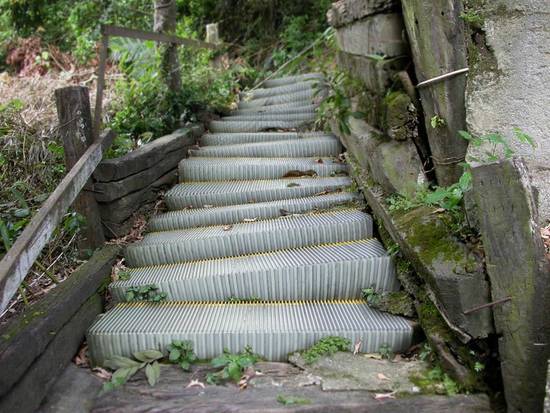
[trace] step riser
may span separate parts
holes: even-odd
[[[335,157],[339,155],[343,149],[339,141],[334,138],[306,138],[306,139],[264,143],[233,145],[228,145],[208,147],[202,147],[201,149],[189,151],[190,156],[205,157],[267,157],[271,158],[284,157],[294,158],[301,157]]]
[[[213,184],[207,182],[203,184],[178,184],[165,194],[165,200],[169,210],[178,210],[190,207],[200,208],[206,205],[221,206],[272,201],[286,199],[293,199],[316,195],[324,191],[333,191],[346,188],[353,184],[349,177],[328,178],[315,179],[288,179],[275,181],[235,183],[236,182]],[[300,186],[290,186],[296,183]]]
[[[234,224],[242,222],[246,219],[264,219],[277,218],[281,216],[281,209],[291,214],[299,214],[315,209],[324,209],[360,200],[359,196],[352,193],[338,193],[314,197],[243,205],[224,207],[195,209],[171,212],[152,218],[148,226],[148,231],[168,231],[202,226]]]
[[[103,366],[106,360],[116,355],[129,357],[134,352],[149,349],[164,351],[173,340],[190,340],[199,359],[211,359],[221,354],[225,348],[234,353],[241,352],[247,344],[258,354],[270,361],[285,361],[289,353],[310,347],[323,337],[338,336],[349,339],[351,352],[355,343],[361,341],[361,352],[378,352],[383,345],[388,345],[394,352],[405,351],[411,345],[412,327],[406,320],[372,310],[363,302],[329,302],[233,305],[180,303],[146,304],[123,304],[116,307],[105,316],[97,320],[88,331],[87,337],[93,362]]]
[[[279,164],[273,162],[252,164],[245,161],[235,162],[201,162],[199,157],[181,161],[178,168],[180,182],[198,182],[211,181],[234,180],[278,179],[283,177],[290,171],[315,171],[316,175],[322,177],[329,177],[335,174],[347,173],[347,164],[320,164],[312,162],[286,162]]]
[[[309,215],[282,218],[278,220],[235,225],[225,232],[221,227],[208,227],[204,229],[190,230],[179,231],[148,234],[140,243],[129,245],[126,249],[125,257],[130,267],[138,267],[176,263],[186,261],[244,255],[291,248],[297,248],[320,244],[359,240],[372,237],[372,219],[366,214],[351,211],[346,213]],[[205,231],[209,234],[205,237],[200,237]],[[158,242],[160,236],[164,242]]]
[[[227,116],[222,118],[222,121],[229,122],[235,122],[258,121],[314,121],[316,118],[315,112],[308,113],[293,113],[289,114],[269,113],[263,113],[249,114],[234,116]]]
[[[235,122],[223,121],[211,121],[209,124],[209,130],[214,133],[226,133],[249,132],[257,132],[268,131],[276,129],[283,130],[290,130],[304,127],[313,122],[310,120],[286,121],[278,121],[275,120],[271,121],[239,121]]]
[[[113,296],[117,301],[125,301],[125,290],[131,286],[155,284],[163,292],[167,293],[167,301],[224,301],[231,297],[254,297],[266,300],[305,300],[350,299],[361,298],[361,289],[373,286],[379,291],[395,290],[397,286],[390,256],[362,260],[302,266],[232,274],[225,276],[215,276],[178,280],[161,281],[156,277],[148,277],[145,283],[126,282],[122,285],[112,285],[110,289]]]
[[[314,137],[331,136],[321,132],[307,133],[287,132],[262,132],[258,133],[229,133],[207,134],[202,137],[200,141],[201,146],[207,146],[214,145],[218,146],[223,145],[229,145],[255,143],[262,143],[282,141],[292,140],[296,140],[308,137]]]

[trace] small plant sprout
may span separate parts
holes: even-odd
[[[381,355],[382,359],[392,360],[394,356],[394,354],[392,348],[389,344],[385,343],[381,345],[379,349],[379,354]]]
[[[434,115],[430,120],[431,127],[434,129],[436,129],[442,127],[446,125],[446,123],[445,119],[442,118],[437,115]]]
[[[147,379],[150,386],[155,386],[160,376],[160,366],[158,360],[162,359],[163,355],[160,351],[154,350],[147,350],[133,353],[134,359],[121,356],[115,356],[105,362],[105,366],[114,370],[113,374],[110,381],[104,384],[103,391],[110,391],[126,383],[135,373],[144,368]]]
[[[207,374],[207,383],[212,384],[216,384],[228,380],[238,383],[245,369],[255,364],[259,360],[258,356],[254,354],[250,346],[246,346],[241,353],[235,354],[230,353],[228,349],[224,349],[223,354],[215,358],[211,362],[212,367],[222,368],[220,372]]]
[[[195,354],[193,350],[193,345],[191,341],[173,340],[171,344],[167,346],[168,354],[170,363],[177,364],[185,371],[190,370],[191,365],[197,360],[197,356]]]
[[[376,291],[374,287],[369,287],[371,288],[366,288],[362,290],[362,296],[365,301],[370,305],[375,304],[377,304],[380,299],[379,295]]]
[[[139,301],[160,302],[166,300],[167,294],[159,291],[159,289],[156,285],[152,284],[151,285],[139,286],[133,286],[128,288],[125,295],[126,301],[130,302],[135,301]]]

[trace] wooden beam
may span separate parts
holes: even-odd
[[[91,145],[84,154],[72,168],[39,210],[11,248],[0,262],[0,313],[5,310],[9,302],[39,255],[43,248],[48,242],[53,232],[90,177],[102,158],[103,149],[109,147],[113,140],[115,135],[113,131],[106,131],[100,138]]]
[[[160,33],[144,31],[140,30],[108,25],[104,25],[102,28],[102,34],[110,36],[115,36],[133,38],[142,40],[146,40],[181,45],[196,48],[205,48],[215,50],[219,48],[221,44],[215,44],[192,39],[181,38],[177,36]]]
[[[73,167],[93,141],[93,133],[89,94],[88,88],[80,86],[70,86],[55,90],[56,103],[60,127],[59,130],[63,143],[67,170]],[[94,195],[90,191],[93,186],[90,179],[83,190],[78,196],[74,203],[74,210],[85,218],[86,222],[81,231],[82,236],[79,240],[79,248],[82,252],[87,251],[92,251],[101,246],[105,241],[98,207]]]

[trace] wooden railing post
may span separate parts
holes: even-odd
[[[71,169],[93,142],[93,131],[88,88],[80,86],[70,86],[55,90],[55,94],[59,123],[59,130],[63,143],[65,154],[65,160],[67,171]],[[92,183],[90,179],[74,203],[74,210],[85,218],[86,222],[83,231],[83,238],[80,245],[81,250],[93,250],[101,246],[105,240],[98,207],[95,197],[91,191]]]

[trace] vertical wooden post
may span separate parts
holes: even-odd
[[[480,216],[480,227],[486,259],[487,271],[490,279],[493,301],[504,300],[493,308],[496,331],[499,336],[499,349],[505,398],[508,413],[533,412],[542,412],[546,386],[547,363],[550,353],[549,333],[550,321],[550,264],[545,255],[545,249],[538,225],[539,220],[534,191],[531,185],[529,172],[524,161],[513,159],[473,168],[473,189]]]
[[[73,167],[93,141],[92,121],[88,88],[79,86],[71,86],[55,90],[55,94],[59,123],[59,130],[63,143],[65,154],[65,161],[67,170]],[[93,250],[101,246],[105,241],[97,203],[93,194],[90,190],[92,185],[90,179],[73,204],[76,211],[86,219],[85,227],[82,232],[84,236],[79,247],[84,250]]]

